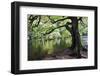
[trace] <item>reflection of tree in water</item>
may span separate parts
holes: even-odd
[[[80,35],[84,34],[82,33],[87,33],[87,17],[72,17],[56,16],[42,16],[38,15],[34,16],[35,15],[29,15],[28,18],[28,38],[29,36],[28,41],[28,49],[29,53],[28,56],[29,60],[36,60],[34,59],[38,60],[39,58],[39,60],[44,58],[45,56],[54,54],[55,52],[56,54],[62,52],[68,48],[70,48],[72,50],[72,54],[70,55],[75,55],[76,57],[81,58],[81,54],[80,50],[85,48],[81,44],[82,42],[80,38]],[[83,21],[86,20],[85,22]]]

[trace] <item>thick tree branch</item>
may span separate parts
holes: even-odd
[[[51,30],[46,32],[44,35],[50,34],[51,33],[56,29],[63,27],[67,27],[65,28],[69,31],[71,31],[71,29],[68,25],[71,23],[67,22],[65,25],[56,27],[56,28],[51,29]]]
[[[67,22],[67,24],[65,26],[67,30],[71,33],[72,32],[72,28],[71,28],[67,25],[71,25],[72,27],[71,23]]]
[[[50,18],[50,16],[47,16],[50,20],[52,24],[56,23],[60,21],[62,21],[68,19],[70,18],[68,17],[61,19],[56,20],[56,21]]]
[[[82,21],[82,17],[79,17],[78,21]]]
[[[55,23],[61,21],[68,19],[69,18],[65,18],[57,20],[53,23]]]
[[[81,17],[77,20],[80,21],[81,25],[85,26],[83,25],[87,25],[83,22],[82,17]]]
[[[45,35],[52,33],[54,30],[65,26],[59,26],[57,27],[52,29],[44,34]]]

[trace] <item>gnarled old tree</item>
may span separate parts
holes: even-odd
[[[62,26],[57,25],[57,27],[53,27],[45,32],[44,34],[43,32],[43,36],[44,36],[51,33],[56,29],[60,28],[65,27],[67,31],[69,31],[72,37],[72,44],[70,48],[73,50],[73,54],[75,54],[79,59],[81,57],[80,50],[83,49],[81,42],[79,30],[78,28],[79,24],[78,25],[79,21],[83,26],[84,24],[83,20],[82,22],[82,17],[74,17],[70,16],[70,17],[61,16],[61,18],[60,19],[56,19],[50,18],[52,17],[47,15],[46,18],[48,18],[48,20],[49,20],[51,24],[56,24],[60,22],[65,21],[65,24],[61,25]],[[40,26],[39,23],[40,25],[41,19],[42,16],[38,15],[29,15],[28,20],[29,20],[28,23],[28,27],[30,32],[34,31],[33,30],[33,28]],[[30,41],[32,39],[32,35],[31,37],[32,33],[31,35],[29,34]],[[32,25],[34,21],[36,21],[34,25]],[[70,21],[67,21],[68,20]]]

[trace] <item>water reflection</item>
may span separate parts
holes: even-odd
[[[87,49],[88,49],[88,36],[87,35],[83,35],[82,37],[81,35],[82,46]]]

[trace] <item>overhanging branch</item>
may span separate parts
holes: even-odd
[[[80,21],[81,25],[85,26],[83,25],[87,25],[83,22],[82,17],[81,17],[77,20]]]
[[[52,24],[56,23],[60,21],[64,21],[65,20],[70,18],[68,17],[61,19],[56,20],[56,21],[50,18],[50,16],[47,16],[50,20]]]
[[[46,32],[44,35],[50,34],[51,33],[56,29],[63,27],[67,27],[66,28],[70,33],[71,29],[68,25],[72,23],[67,22],[65,25],[56,27],[56,28],[51,29],[51,30]]]

